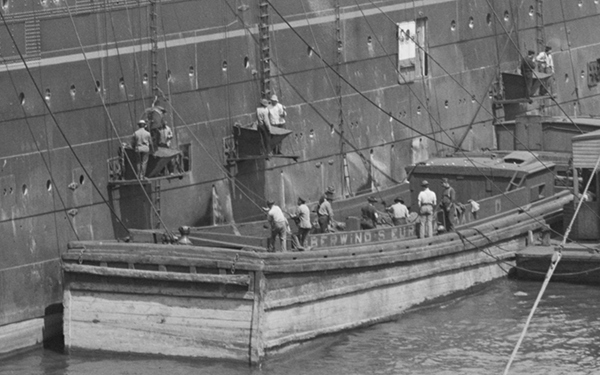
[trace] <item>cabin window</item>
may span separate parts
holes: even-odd
[[[191,144],[184,144],[179,146],[179,150],[181,151],[181,154],[179,158],[179,167],[181,172],[189,172],[191,168]]]
[[[427,51],[427,18],[422,18],[415,21],[402,22],[397,24],[398,56],[398,62],[399,82],[400,84],[413,82],[415,78],[428,76],[429,72],[428,56]]]
[[[545,198],[544,189],[545,191],[546,184],[544,183],[542,184],[536,185],[530,188],[530,201],[532,202]]]

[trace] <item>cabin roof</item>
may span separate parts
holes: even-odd
[[[554,167],[555,163],[548,161],[541,162],[528,152],[522,152],[518,151],[511,153],[503,158],[485,157],[453,157],[435,158],[411,167],[413,170],[413,174],[427,174],[429,173],[450,175],[454,173],[462,175],[478,175],[487,174],[501,175],[505,173],[512,175],[516,172],[521,172],[529,174],[538,172],[545,169]],[[518,163],[519,158],[524,161]]]
[[[600,129],[595,131],[579,135],[572,137],[572,143],[594,140],[599,140],[600,138]]]

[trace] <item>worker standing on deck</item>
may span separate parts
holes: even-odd
[[[133,147],[137,154],[137,168],[138,178],[142,179],[146,179],[146,170],[149,158],[150,150],[152,143],[152,138],[150,132],[148,132],[146,128],[147,124],[145,120],[138,120],[138,130],[134,132],[133,139]]]
[[[322,197],[322,202],[320,199],[317,209],[318,222],[320,227],[320,233],[327,233],[329,226],[333,219],[333,210],[331,204],[333,197],[334,192],[329,189],[326,192],[324,197]]]
[[[441,207],[443,211],[444,215],[444,223],[446,231],[449,232],[454,230],[454,225],[456,213],[456,208],[455,204],[456,196],[455,188],[451,187],[447,178],[442,178],[442,185],[444,189],[442,193],[441,202]]]
[[[286,235],[289,225],[280,207],[274,204],[275,203],[272,199],[267,201],[268,211],[268,221],[270,225],[271,229],[271,235],[268,246],[268,250],[271,252],[275,252],[275,241],[278,236],[281,242],[281,251],[284,252],[286,251]]]
[[[378,218],[377,211],[374,206],[377,201],[376,197],[369,196],[367,199],[369,203],[361,208],[361,229],[372,229],[376,228]]]
[[[423,190],[419,193],[418,197],[418,201],[420,218],[420,223],[419,238],[429,237],[433,237],[434,206],[435,208],[437,203],[437,198],[435,192],[431,191],[429,187],[428,181],[423,180],[421,184]]]
[[[391,206],[386,209],[392,216],[392,221],[394,226],[398,226],[402,225],[407,224],[407,220],[409,216],[409,212],[408,208],[404,205],[404,201],[400,196],[394,199],[395,203]]]
[[[533,88],[533,71],[535,70],[536,64],[534,60],[535,52],[529,49],[527,56],[524,57],[521,63],[521,73],[524,79],[525,90],[526,98],[529,99],[533,94],[532,90]]]
[[[281,128],[285,128],[285,124],[286,122],[285,118],[287,114],[285,108],[282,104],[278,102],[278,98],[276,95],[272,95],[270,104],[268,108],[269,112],[269,118],[271,125],[277,127]],[[275,154],[281,154],[280,145],[278,144],[275,148]]]
[[[298,231],[297,235],[298,241],[298,247],[303,250],[306,238],[310,231],[312,227],[310,219],[310,211],[304,199],[300,197],[298,197],[297,205],[298,204],[296,216],[295,214],[294,218],[298,227]]]
[[[267,156],[271,156],[270,138],[271,130],[270,115],[268,107],[269,103],[267,99],[262,99],[259,106],[256,111],[257,119],[257,129],[262,141],[262,146],[264,147],[264,151],[263,155]]]

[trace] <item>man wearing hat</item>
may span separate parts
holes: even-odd
[[[327,191],[326,191],[324,196],[320,199],[317,207],[317,211],[318,221],[320,228],[320,233],[327,233],[329,226],[333,219],[333,210],[331,205],[331,201],[333,200],[334,191],[334,187],[328,187]]]
[[[269,103],[267,99],[262,99],[259,106],[256,111],[257,119],[257,129],[260,135],[262,140],[262,144],[264,148],[264,155],[270,155],[271,151],[270,142],[271,127],[269,110],[268,107]]]
[[[271,236],[268,245],[268,251],[273,252],[276,250],[274,244],[277,237],[279,237],[281,242],[281,251],[284,252],[286,251],[286,235],[289,225],[280,207],[274,204],[274,200],[268,200],[267,205],[269,209],[267,214],[269,223],[271,228]]]
[[[374,206],[377,201],[376,197],[370,196],[367,198],[368,204],[361,208],[361,229],[372,229],[376,228],[378,218],[377,211]]]
[[[552,54],[552,46],[546,46],[544,51],[541,52],[536,56],[535,61],[537,62],[539,71],[543,73],[554,74],[554,68]],[[540,88],[540,95],[544,95],[549,92],[549,89],[552,84],[552,77],[548,77]]]
[[[295,214],[294,219],[298,227],[298,231],[297,235],[298,241],[298,248],[302,250],[305,246],[305,240],[311,229],[312,225],[310,219],[310,211],[305,201],[302,197],[298,197],[298,201],[297,202],[298,206],[296,216]]]
[[[392,221],[395,226],[399,226],[402,225],[407,224],[407,220],[409,216],[408,208],[404,204],[403,198],[398,197],[394,199],[395,203],[391,206],[386,209],[392,216]]]
[[[285,108],[282,104],[278,102],[278,98],[276,95],[272,95],[270,104],[268,108],[269,110],[269,118],[271,125],[281,128],[285,128],[285,118],[287,114]],[[274,150],[276,154],[281,154],[280,145],[279,143]]]
[[[149,157],[150,149],[152,145],[152,141],[151,134],[146,129],[147,124],[145,120],[138,120],[138,130],[135,131],[132,138],[133,142],[132,146],[137,154],[137,159],[136,163],[138,178],[145,179],[147,165]]]
[[[534,58],[535,52],[529,49],[527,56],[524,57],[521,63],[521,73],[524,79],[525,90],[526,98],[529,99],[533,94],[532,90],[533,84],[533,71],[535,70],[536,64]]]
[[[444,217],[445,229],[449,232],[454,230],[454,226],[456,211],[455,201],[456,197],[455,188],[451,187],[447,178],[442,178],[442,185],[444,189],[442,193],[441,204],[442,209],[444,213]]]
[[[429,237],[433,237],[433,229],[434,209],[437,203],[437,198],[435,192],[431,191],[429,187],[428,181],[423,180],[421,184],[423,190],[419,193],[418,198],[420,221],[419,238]]]

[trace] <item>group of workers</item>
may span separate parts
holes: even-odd
[[[137,122],[138,128],[134,133],[131,139],[131,146],[135,151],[137,156],[136,165],[136,170],[137,174],[140,179],[147,179],[146,173],[149,157],[151,153],[158,149],[158,147],[170,148],[173,137],[173,133],[163,116],[160,122],[160,126],[151,133],[148,128],[148,122],[142,118]],[[173,171],[173,166],[170,162],[168,166],[168,171],[172,173]]]
[[[270,142],[270,137],[272,127],[284,128],[285,126],[287,113],[285,106],[282,105],[276,95],[272,95],[270,101],[266,99],[262,99],[259,106],[256,111],[257,121],[257,129],[261,137],[263,149],[263,154],[269,156],[273,153],[280,154],[281,152],[279,145],[272,149]]]
[[[436,209],[438,205],[436,193],[429,189],[429,183],[424,179],[421,184],[422,189],[417,198],[419,208],[418,215],[418,236],[422,238],[434,236],[434,229],[438,232],[453,231],[459,214],[458,210],[465,207],[456,202],[456,191],[450,184],[448,178],[442,178],[442,191],[439,207],[443,213],[443,223],[434,228],[433,225],[436,221]],[[310,219],[310,211],[304,198],[298,197],[296,212],[289,216],[295,221],[298,231],[292,238],[294,247],[303,250],[305,246],[305,240],[313,228],[319,233],[326,233],[331,231],[332,226],[335,222],[333,218],[333,210],[331,204],[336,190],[332,187],[328,187],[316,206],[317,221],[313,224]],[[275,240],[280,239],[282,251],[286,251],[286,235],[291,232],[288,221],[280,207],[276,206],[274,200],[268,200],[266,210],[271,229],[271,237],[269,241],[269,251],[274,251]],[[374,196],[368,196],[366,205],[361,208],[360,228],[365,230],[373,229],[386,220],[374,205],[379,201]],[[396,197],[392,205],[384,209],[391,216],[393,226],[404,225],[416,219],[417,214],[411,214],[402,197]],[[473,200],[469,200],[472,215],[476,218],[479,204]],[[380,203],[386,206],[384,200]]]
[[[546,46],[544,50],[536,55],[535,51],[529,50],[526,56],[522,59],[521,66],[521,73],[524,79],[525,90],[526,98],[528,99],[532,96],[534,96],[533,85],[534,71],[537,71],[541,73],[554,74],[554,65],[552,55],[552,46]],[[539,94],[544,95],[548,93],[550,84],[551,86],[551,81],[547,81],[546,84],[541,86]]]

